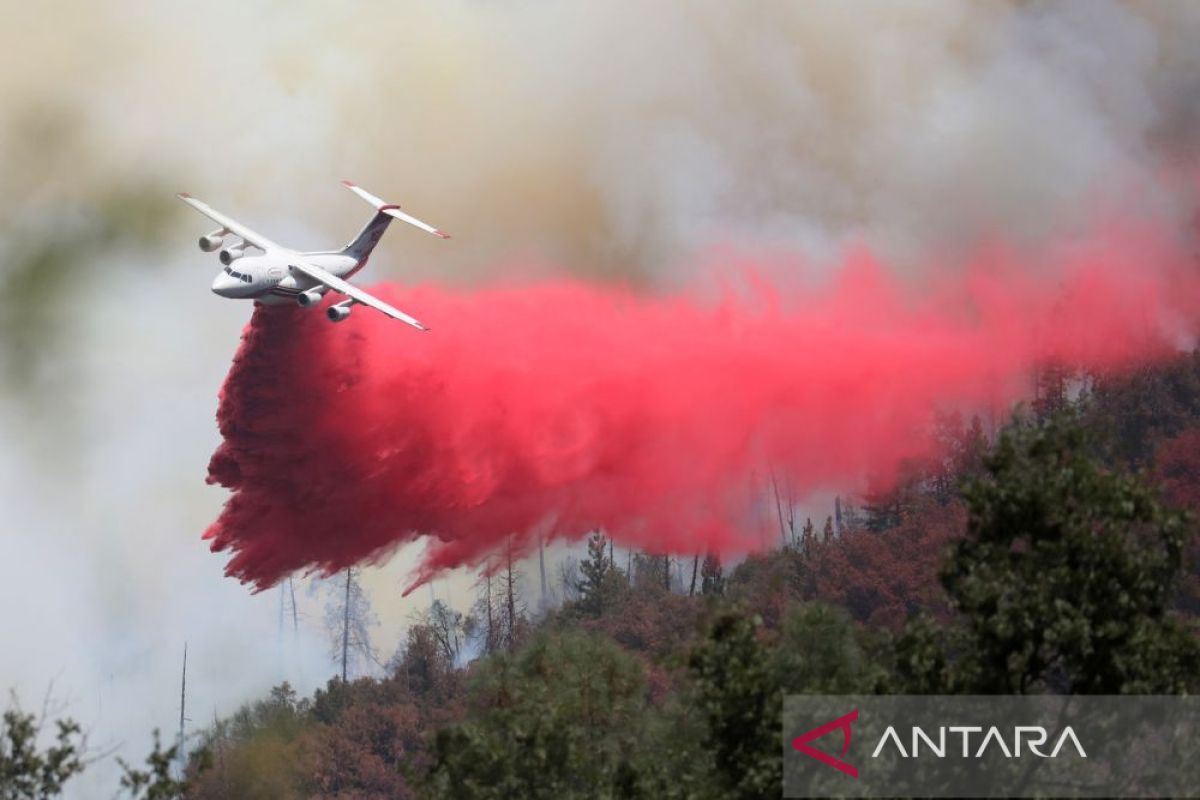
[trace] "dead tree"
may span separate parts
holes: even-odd
[[[724,595],[725,580],[721,563],[718,557],[710,551],[706,556],[703,563],[701,572],[702,578],[702,595]]]
[[[490,568],[485,568],[477,584],[478,592],[474,607],[475,618],[481,623],[481,629],[478,633],[481,643],[482,649],[485,654],[490,654],[496,651],[499,638],[493,581],[493,577]]]
[[[327,599],[324,617],[326,630],[330,634],[331,654],[340,664],[342,681],[347,682],[354,655],[368,661],[378,663],[370,638],[370,629],[378,624],[378,620],[372,612],[369,599],[360,582],[358,568],[349,567],[344,571],[340,580],[325,582]]]
[[[506,649],[510,652],[514,650],[518,634],[517,631],[524,609],[519,597],[519,572],[515,568],[514,560],[513,541],[511,537],[507,540],[505,555],[505,569],[503,581],[505,597],[505,607],[506,615],[504,631]]]
[[[415,614],[412,618],[417,625],[425,627],[430,633],[448,664],[452,666],[458,663],[462,649],[462,643],[467,631],[467,622],[462,613],[451,608],[441,600],[435,600],[427,611]]]
[[[547,580],[544,551],[544,538],[539,537],[539,561],[540,593],[539,608],[543,611],[548,607],[549,603]]]
[[[180,712],[179,723],[179,733],[177,750],[182,772],[183,767],[186,766],[185,743],[185,723],[187,720],[185,715],[186,699],[187,650],[187,643],[185,642],[183,653],[183,660],[181,680]]]
[[[345,590],[343,631],[342,644],[341,675],[343,684],[347,682],[351,605],[352,570],[348,567],[345,574]]]

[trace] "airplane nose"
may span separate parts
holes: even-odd
[[[221,273],[215,277],[212,286],[212,291],[216,294],[223,297],[228,297],[232,296],[232,290],[239,285],[239,282],[227,274]]]

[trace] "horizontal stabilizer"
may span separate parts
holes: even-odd
[[[342,184],[379,211],[410,224],[432,234],[444,239],[451,238],[448,234],[400,210],[400,205],[386,203],[380,198],[370,193],[348,180],[343,180]]]

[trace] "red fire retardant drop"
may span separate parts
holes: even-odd
[[[1123,368],[1189,342],[1200,298],[1192,258],[1161,236],[1112,234],[1034,265],[994,253],[915,294],[900,287],[864,252],[849,258],[832,284],[784,298],[764,289],[708,304],[689,296],[662,297],[563,281],[484,289],[373,287],[373,291],[432,326],[426,335],[361,307],[343,324],[330,325],[322,313],[289,307],[257,307],[222,392],[218,420],[224,441],[211,460],[208,479],[234,492],[207,534],[214,550],[231,550],[227,573],[262,589],[297,569],[331,573],[348,565],[385,558],[397,545],[425,536],[431,543],[413,586],[450,567],[482,563],[511,537],[527,548],[532,528],[571,538],[601,527],[625,545],[662,553],[743,552],[764,544],[758,527],[750,523],[754,484],[770,471],[800,493],[857,486],[864,475],[891,476],[902,459],[930,453],[929,420],[933,408],[1002,409],[1027,387],[1031,365],[1049,357],[1099,370]]]

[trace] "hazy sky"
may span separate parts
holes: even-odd
[[[278,595],[255,596],[220,575],[224,562],[198,539],[225,497],[202,481],[216,443],[216,395],[250,308],[209,294],[216,260],[195,250],[195,238],[210,227],[171,197],[185,188],[278,240],[303,248],[341,244],[365,217],[365,207],[336,184],[346,176],[455,235],[448,243],[407,230],[391,231],[365,277],[463,282],[564,272],[667,288],[693,283],[709,246],[730,244],[799,253],[816,270],[849,242],[867,242],[908,270],[986,236],[1031,243],[1076,227],[1099,205],[1133,201],[1144,213],[1189,218],[1200,93],[1200,6],[1194,3],[724,2],[579,3],[465,2],[330,5],[307,1],[213,2],[6,3],[0,55],[0,274],[9,278],[40,249],[75,236],[89,245],[46,260],[44,279],[13,282],[0,314],[34,307],[36,327],[6,343],[0,359],[15,363],[18,337],[33,366],[0,373],[0,501],[7,513],[0,531],[0,681],[35,706],[48,685],[92,731],[95,744],[127,743],[126,758],[144,753],[150,728],[177,725],[179,651],[190,642],[190,715],[196,727],[285,677],[311,687],[331,672],[318,636],[319,600],[302,597],[308,618],[299,655],[277,641]],[[383,649],[393,649],[409,608],[396,599],[409,557],[366,576],[384,622]],[[111,770],[97,766],[91,785],[115,786]],[[106,215],[110,235],[88,236],[95,218]],[[143,223],[158,215],[163,238],[148,237]]]

